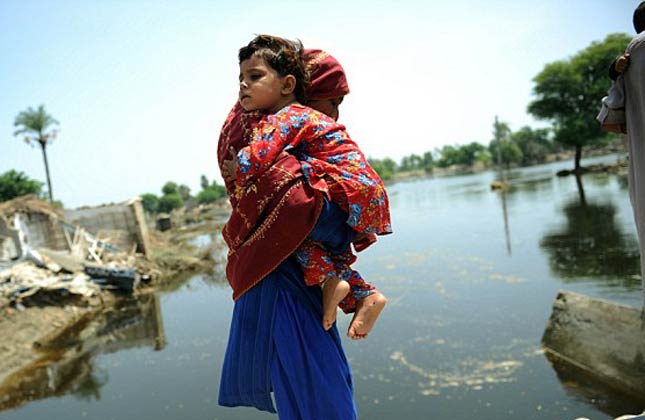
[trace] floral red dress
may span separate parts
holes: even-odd
[[[360,251],[374,241],[374,236],[392,233],[389,209],[389,201],[383,183],[356,144],[349,136],[344,127],[320,112],[298,104],[292,104],[274,114],[266,115],[255,128],[250,143],[238,152],[238,163],[235,183],[237,191],[252,188],[254,180],[270,168],[282,151],[287,151],[297,157],[300,162],[306,181],[315,189],[322,192],[327,198],[336,203],[348,214],[347,222],[359,235],[360,240],[353,245]],[[302,266],[307,284],[319,284],[330,276],[337,276],[349,282],[353,291],[340,306],[344,310],[352,308],[355,303],[354,298],[360,299],[370,293],[375,288],[365,282],[358,273],[348,267],[357,259],[349,248],[341,255],[330,253],[317,243],[307,239],[296,252],[296,257]]]

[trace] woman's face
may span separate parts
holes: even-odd
[[[323,113],[337,121],[339,117],[339,105],[343,102],[344,96],[334,98],[319,100],[312,100],[308,101],[307,106],[308,106]]]

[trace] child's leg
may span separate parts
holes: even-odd
[[[350,293],[350,286],[348,282],[343,280],[337,276],[329,277],[322,285],[323,303],[323,318],[322,322],[324,330],[329,330],[333,325],[336,320],[337,308],[341,302]]]
[[[377,291],[358,301],[356,311],[348,329],[348,337],[355,339],[359,339],[366,338],[377,320],[387,301],[386,297],[381,293]]]
[[[329,330],[335,322],[337,307],[344,298],[349,294],[350,286],[348,282],[338,276],[334,259],[320,244],[310,240],[306,240],[299,248],[295,254],[297,260],[303,269],[305,283],[310,286],[320,284],[323,292],[323,314],[322,325],[325,330]]]
[[[353,300],[352,305],[355,309],[353,318],[348,329],[347,336],[353,339],[359,339],[366,338],[373,327],[387,301],[384,295],[378,291],[374,286],[364,281],[361,275],[356,271],[349,269],[348,284],[349,282],[352,291],[351,296]]]
[[[353,339],[357,339],[366,338],[369,333],[372,329],[387,301],[384,295],[378,291],[373,285],[367,283],[357,271],[351,269],[349,265],[355,261],[356,257],[349,250],[341,255],[335,256],[335,261],[340,277],[348,282],[352,291],[339,305],[345,313],[355,312],[354,316],[350,324],[347,335]]]

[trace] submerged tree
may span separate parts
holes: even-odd
[[[587,145],[605,136],[595,118],[599,109],[601,97],[605,96],[610,84],[607,74],[610,63],[623,52],[631,37],[625,34],[610,34],[602,42],[594,42],[571,58],[549,63],[534,79],[535,84],[534,91],[536,99],[528,105],[528,112],[537,118],[553,121],[554,140],[563,144],[575,147],[575,159],[574,172],[579,173],[583,146]]]
[[[493,138],[490,142],[488,148],[491,155],[495,163],[501,171],[502,166],[506,166],[507,169],[513,164],[520,164],[522,160],[522,152],[518,145],[511,141],[512,132],[509,126],[506,122],[500,121],[496,117],[493,124]]]
[[[20,112],[16,117],[14,123],[14,127],[21,127],[13,133],[16,136],[24,134],[24,141],[32,146],[34,142],[39,144],[41,148],[45,165],[46,175],[48,187],[49,200],[53,203],[53,193],[47,157],[46,148],[47,144],[56,139],[57,130],[54,129],[47,131],[50,126],[59,125],[59,122],[45,112],[44,105],[40,105],[37,110],[30,107],[25,111]]]

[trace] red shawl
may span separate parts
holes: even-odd
[[[226,185],[233,209],[230,217],[223,230],[223,235],[229,249],[226,271],[228,280],[233,290],[233,299],[236,299],[271,272],[283,261],[297,249],[316,224],[322,204],[322,197],[304,184],[299,161],[293,156],[284,152],[271,170],[236,196],[234,192],[234,184],[227,182]],[[227,147],[232,146],[237,150],[248,143],[246,133],[252,132],[252,127],[259,119],[261,115],[244,113],[240,106],[236,105],[231,112],[222,129],[218,149],[218,158],[221,170],[223,160],[231,159]]]

